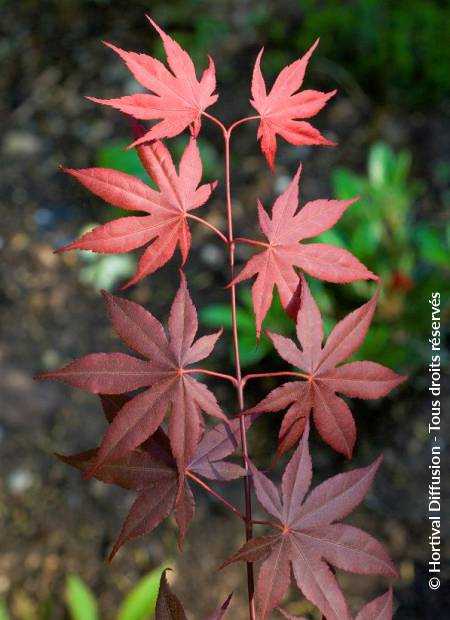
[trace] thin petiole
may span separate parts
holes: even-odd
[[[280,524],[275,523],[270,521],[258,520],[252,520],[253,525],[265,525],[279,530],[284,531],[284,527]]]
[[[242,379],[242,384],[244,387],[248,380],[254,379],[258,379],[274,377],[287,376],[291,376],[300,378],[308,380],[311,378],[309,375],[302,373],[290,371],[281,371],[279,372],[261,373],[251,374],[245,375]]]
[[[188,212],[185,216],[200,223],[211,230],[212,230],[227,246],[229,242],[226,236],[218,229],[213,225],[206,220],[202,218],[189,213]]]
[[[186,470],[186,476],[190,478],[214,497],[231,511],[239,518],[243,521],[247,521],[246,520],[245,516],[232,504],[221,495],[212,489],[209,485],[199,478],[194,474],[188,470]]]
[[[234,243],[243,243],[251,245],[260,246],[267,248],[271,245],[266,242],[263,242],[255,240],[244,238],[238,237],[234,239]]]
[[[231,136],[232,131],[238,126],[247,122],[249,122],[255,120],[260,120],[260,116],[254,115],[255,116],[251,116],[240,119],[234,122],[228,129],[229,136],[230,134]]]
[[[220,127],[225,136],[226,133],[227,135],[227,129],[217,118],[210,114],[204,111],[203,110],[202,115],[210,120]]]
[[[184,369],[184,373],[187,374],[199,373],[208,375],[227,380],[231,382],[235,385],[237,385],[237,379],[230,375],[209,370],[201,368],[187,368],[189,369]]]

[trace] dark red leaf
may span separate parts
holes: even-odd
[[[167,569],[161,575],[159,592],[156,605],[155,616],[155,620],[187,620],[185,612],[181,603],[176,595],[171,590],[167,581],[166,575]]]
[[[282,481],[281,496],[273,483],[252,465],[251,470],[258,499],[264,508],[280,522],[280,534],[267,537],[254,538],[226,561],[223,566],[236,561],[263,561],[258,574],[257,595],[261,620],[265,620],[271,610],[279,604],[290,584],[290,563],[297,585],[305,597],[315,604],[328,620],[351,620],[347,604],[330,566],[357,573],[395,576],[396,572],[391,560],[379,542],[359,529],[336,522],[349,514],[362,500],[367,493],[381,459],[367,468],[344,473],[325,481],[304,498],[310,486],[312,471],[308,443],[309,428],[306,424],[306,430],[298,447],[286,468]]]
[[[92,476],[103,463],[116,461],[143,443],[156,432],[167,412],[171,409],[169,432],[171,447],[181,476],[193,456],[201,436],[202,428],[201,411],[222,419],[226,419],[214,396],[207,387],[185,372],[187,359],[189,364],[195,357],[192,352],[195,348],[194,340],[197,329],[197,315],[189,294],[183,275],[180,287],[173,302],[169,326],[169,339],[161,325],[147,310],[135,303],[105,293],[110,318],[119,337],[128,345],[151,360],[145,361],[120,353],[88,355],[59,370],[39,375],[44,379],[56,379],[91,392],[102,394],[119,394],[141,387],[149,388],[125,403],[114,417],[104,436],[98,452],[97,460],[87,475]],[[214,342],[220,334],[210,337]]]

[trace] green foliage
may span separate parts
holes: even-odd
[[[128,594],[120,606],[118,611],[117,620],[146,620],[153,617],[159,589],[159,582],[163,568],[161,566],[142,578],[138,583]]]
[[[70,575],[67,579],[66,586],[66,597],[67,603],[72,620],[99,620],[97,603],[93,594],[80,578],[74,575]]]
[[[6,605],[0,598],[0,620],[11,620],[11,618],[6,607]]]
[[[149,620],[153,618],[158,594],[160,577],[164,567],[159,567],[142,578],[126,596],[119,607],[116,620]],[[98,606],[94,595],[81,579],[75,576],[68,576],[66,584],[66,599],[71,620],[99,620]],[[8,620],[8,616],[2,617],[0,605],[0,620]]]
[[[450,47],[442,43],[450,38],[448,5],[437,0],[398,0],[394,2],[381,2],[377,0],[301,0],[301,9],[303,18],[299,35],[296,40],[297,51],[303,50],[321,33],[321,54],[346,69],[367,92],[378,99],[388,97],[404,104],[416,105],[427,104],[450,94],[450,75],[448,71]]]
[[[367,165],[367,176],[359,176],[344,168],[337,169],[333,176],[334,196],[339,199],[346,199],[357,195],[361,195],[360,201],[352,207],[335,227],[334,232],[341,246],[358,255],[369,268],[383,278],[383,288],[378,313],[383,324],[374,326],[359,351],[358,356],[378,360],[389,365],[420,364],[426,353],[424,345],[428,327],[428,307],[427,300],[431,290],[440,290],[442,294],[448,287],[445,269],[448,265],[448,242],[450,235],[450,226],[443,230],[426,222],[416,224],[414,214],[414,202],[424,191],[423,183],[410,179],[411,155],[406,150],[396,154],[386,143],[376,143],[370,148]],[[362,282],[353,286],[354,290],[363,296],[369,295],[369,284]],[[392,342],[402,343],[403,347],[391,347]],[[322,235],[321,241],[330,241],[327,235]]]

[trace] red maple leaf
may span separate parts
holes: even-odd
[[[251,92],[253,98],[250,102],[260,115],[260,123],[257,136],[261,143],[262,151],[271,169],[274,170],[274,163],[277,146],[276,138],[277,134],[293,145],[322,145],[335,146],[335,143],[323,137],[320,132],[307,122],[298,120],[313,117],[324,107],[326,103],[336,92],[323,93],[319,91],[309,90],[298,92],[302,85],[307,65],[312,54],[318,44],[319,38],[302,58],[283,68],[277,77],[268,95],[260,66],[263,49],[259,53],[254,67]]]
[[[110,319],[116,332],[125,344],[145,358],[141,359],[122,353],[96,353],[85,356],[60,369],[41,374],[38,378],[56,380],[95,394],[120,394],[145,387],[145,391],[139,393],[123,406],[112,422],[104,436],[95,463],[87,475],[92,476],[102,464],[119,459],[141,444],[157,430],[166,414],[170,409],[169,434],[171,447],[181,475],[193,455],[201,437],[203,425],[201,411],[222,419],[226,419],[211,391],[189,373],[189,366],[209,356],[222,331],[194,340],[198,329],[197,313],[189,294],[183,273],[180,287],[173,301],[168,322],[168,338],[161,323],[149,312],[140,305],[104,292]]]
[[[295,295],[299,281],[298,275],[294,267],[300,268],[314,277],[333,283],[342,283],[365,279],[377,279],[375,275],[346,250],[323,243],[311,243],[303,244],[299,242],[320,234],[332,227],[338,221],[349,206],[355,202],[357,198],[345,201],[317,200],[308,203],[297,212],[298,204],[299,181],[301,170],[301,164],[296,174],[285,191],[276,200],[272,209],[272,219],[258,201],[259,226],[269,242],[257,244],[265,246],[264,250],[250,258],[240,273],[234,280],[235,284],[257,275],[256,280],[252,288],[252,296],[258,336],[265,316],[271,304],[274,285],[278,288],[283,307],[287,308]]]
[[[136,537],[149,533],[173,512],[179,529],[179,546],[182,548],[187,531],[195,512],[195,503],[193,494],[189,484],[189,472],[216,481],[234,480],[246,474],[242,467],[224,460],[240,446],[240,420],[236,418],[228,423],[220,423],[204,434],[191,460],[185,468],[181,492],[179,488],[179,475],[168,437],[160,426],[154,434],[141,445],[117,460],[100,465],[95,472],[94,477],[102,482],[115,485],[139,493],[129,512],[109,558],[111,560],[123,544]],[[58,455],[62,461],[84,472],[91,470],[98,458],[98,448],[67,456]],[[108,421],[111,425],[122,409],[132,398],[128,395],[101,395],[103,410]],[[247,429],[253,423],[254,418],[246,421]]]
[[[294,445],[302,434],[312,410],[315,424],[322,438],[334,449],[350,459],[356,437],[356,430],[353,417],[347,404],[336,392],[352,398],[371,399],[383,397],[406,379],[380,364],[369,361],[360,361],[339,365],[356,351],[366,336],[377,302],[378,294],[365,304],[348,315],[335,326],[323,347],[323,322],[317,305],[302,275],[302,298],[297,320],[297,334],[302,350],[290,339],[271,332],[267,332],[280,356],[293,366],[306,371],[307,380],[288,382],[270,392],[261,402],[249,411],[272,412],[288,408],[280,429],[278,456]]]
[[[249,561],[264,560],[258,573],[257,594],[261,620],[265,620],[271,610],[277,606],[289,588],[291,577],[291,566],[298,587],[306,598],[316,605],[328,620],[350,620],[349,610],[336,578],[329,565],[351,572],[368,575],[396,576],[396,570],[387,553],[379,542],[358,528],[337,522],[351,513],[367,494],[382,457],[368,467],[337,475],[320,484],[305,498],[311,483],[312,467],[308,444],[308,425],[301,442],[287,466],[282,479],[281,496],[275,485],[251,464],[252,477],[258,499],[264,509],[279,521],[279,534],[255,538],[244,544],[238,552],[225,562],[223,566],[236,561]]]
[[[392,620],[393,610],[392,590],[390,588],[386,593],[378,597],[367,604],[360,610],[355,619],[356,620]],[[277,610],[286,620],[306,620],[305,618],[291,615],[287,613],[279,607]]]
[[[115,108],[138,119],[145,120],[161,120],[142,136],[137,139],[131,146],[157,139],[175,137],[190,125],[192,134],[196,137],[201,127],[201,113],[217,101],[218,95],[213,94],[216,84],[214,61],[209,57],[209,65],[198,82],[194,65],[190,56],[181,46],[164,32],[151,18],[147,17],[162,39],[170,71],[158,60],[148,55],[125,51],[109,43],[104,43],[121,57],[136,80],[143,86],[155,94],[136,94],[108,100],[88,97],[92,101]]]
[[[137,150],[142,163],[150,177],[155,181],[160,191],[156,191],[135,177],[115,170],[102,168],[75,169],[64,169],[89,190],[111,204],[122,209],[146,213],[145,215],[131,216],[117,219],[95,228],[76,241],[59,249],[59,252],[70,250],[88,250],[100,253],[124,253],[151,243],[141,257],[136,274],[125,287],[132,285],[161,267],[172,257],[178,243],[180,248],[183,265],[190,249],[191,236],[187,220],[190,211],[199,207],[207,201],[216,183],[199,185],[202,174],[202,164],[196,140],[191,139],[181,158],[178,173],[175,168],[170,153],[163,143],[158,141],[139,146]],[[142,131],[139,127],[135,127],[136,136]]]

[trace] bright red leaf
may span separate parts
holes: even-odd
[[[125,253],[150,243],[141,258],[135,275],[126,286],[130,286],[163,266],[173,255],[178,244],[181,252],[183,265],[187,257],[191,242],[191,236],[187,220],[190,211],[199,207],[207,201],[216,183],[199,185],[202,174],[202,164],[196,140],[191,139],[182,156],[178,174],[169,151],[162,142],[156,141],[138,147],[138,154],[148,174],[157,184],[159,191],[155,191],[140,180],[130,175],[110,169],[92,168],[78,170],[64,169],[93,193],[115,206],[123,209],[145,213],[145,215],[129,216],[113,220],[86,233],[79,239],[57,251],[78,250],[88,250],[100,253]],[[134,135],[138,135],[142,131],[137,127]]]
[[[198,82],[194,65],[188,53],[162,30],[151,18],[147,16],[150,22],[161,36],[169,65],[169,70],[158,60],[148,55],[125,51],[109,43],[104,43],[120,56],[136,80],[154,94],[136,94],[108,100],[88,97],[92,101],[115,108],[137,119],[146,120],[160,120],[150,130],[136,140],[132,146],[155,140],[174,137],[189,126],[194,137],[198,135],[201,125],[201,113],[217,101],[219,95],[213,94],[216,86],[215,67],[210,57],[208,67]]]
[[[195,379],[187,372],[188,366],[209,356],[221,332],[194,340],[198,327],[196,310],[189,295],[185,279],[182,274],[181,284],[173,302],[168,323],[168,338],[161,323],[143,307],[133,302],[105,293],[109,316],[115,330],[124,343],[146,359],[142,360],[122,353],[101,353],[88,355],[58,370],[41,374],[39,378],[57,380],[95,394],[119,394],[143,387],[149,388],[139,393],[122,407],[119,413],[113,420],[102,440],[95,463],[88,475],[93,475],[102,464],[120,459],[141,444],[157,430],[166,414],[170,409],[169,434],[172,450],[181,474],[192,457],[201,437],[203,426],[201,412],[226,420],[213,394],[206,386]]]
[[[357,198],[345,201],[317,200],[308,203],[297,212],[298,204],[299,181],[301,170],[301,164],[296,174],[287,188],[277,199],[273,206],[271,219],[260,203],[258,205],[259,225],[268,242],[265,249],[252,257],[234,280],[235,284],[257,275],[252,290],[252,296],[258,336],[265,316],[272,302],[273,288],[277,287],[283,307],[288,308],[295,300],[299,279],[295,267],[300,268],[312,276],[329,282],[342,283],[365,279],[376,279],[375,275],[346,250],[323,243],[298,243],[304,240],[319,235],[336,224],[349,206],[355,202]]]
[[[318,39],[304,56],[286,67],[280,72],[268,94],[260,66],[263,50],[258,54],[253,73],[251,93],[253,98],[250,102],[260,115],[260,123],[257,136],[261,143],[261,148],[271,169],[274,170],[274,163],[277,147],[276,136],[279,135],[291,144],[299,146],[306,145],[322,145],[335,146],[335,143],[323,137],[320,132],[309,123],[301,120],[315,116],[325,105],[328,100],[335,95],[336,91],[325,93],[319,91],[309,90],[298,92],[302,85],[307,65],[311,56],[318,44]]]
[[[179,529],[179,545],[182,549],[187,530],[195,512],[195,502],[186,474],[182,477],[184,481],[179,493],[179,475],[168,437],[161,427],[139,447],[113,462],[107,462],[96,469],[94,476],[100,481],[138,492],[139,496],[133,504],[111,553],[110,560],[114,557],[120,547],[130,539],[149,533],[173,512]],[[220,423],[204,434],[192,459],[184,470],[217,481],[232,480],[245,475],[245,470],[239,466],[224,460],[240,447],[240,433],[239,418],[226,423]],[[111,425],[121,410],[132,398],[127,395],[101,395],[103,410],[106,418]],[[58,456],[62,461],[84,472],[88,472],[96,462],[98,457],[98,448],[69,456]],[[248,429],[255,418],[249,418],[246,423]]]
[[[271,610],[277,606],[289,588],[291,577],[291,566],[298,587],[306,598],[316,605],[328,620],[351,620],[348,607],[330,565],[353,573],[395,576],[396,571],[388,555],[380,543],[358,528],[337,522],[349,515],[366,495],[381,461],[381,457],[370,466],[334,476],[318,486],[305,498],[310,486],[312,474],[311,459],[308,446],[308,424],[303,437],[284,473],[280,493],[277,487],[251,464],[252,477],[259,502],[281,525],[279,533],[268,537],[255,538],[243,545],[224,565],[237,561],[262,561],[257,580],[257,596],[261,620],[265,620]]]
[[[336,392],[352,398],[373,399],[383,397],[406,379],[380,364],[368,361],[351,362],[344,365],[339,365],[355,352],[365,338],[375,310],[378,294],[365,304],[348,315],[336,325],[323,346],[323,322],[318,307],[303,276],[302,281],[302,298],[297,320],[297,335],[301,349],[290,339],[274,333],[267,332],[280,356],[290,364],[306,372],[307,381],[297,380],[286,383],[271,392],[249,412],[273,412],[288,408],[282,423],[279,436],[278,457],[294,445],[302,434],[307,421],[312,411],[315,424],[321,436],[332,448],[350,458],[356,438],[356,430],[353,417],[347,404]]]

